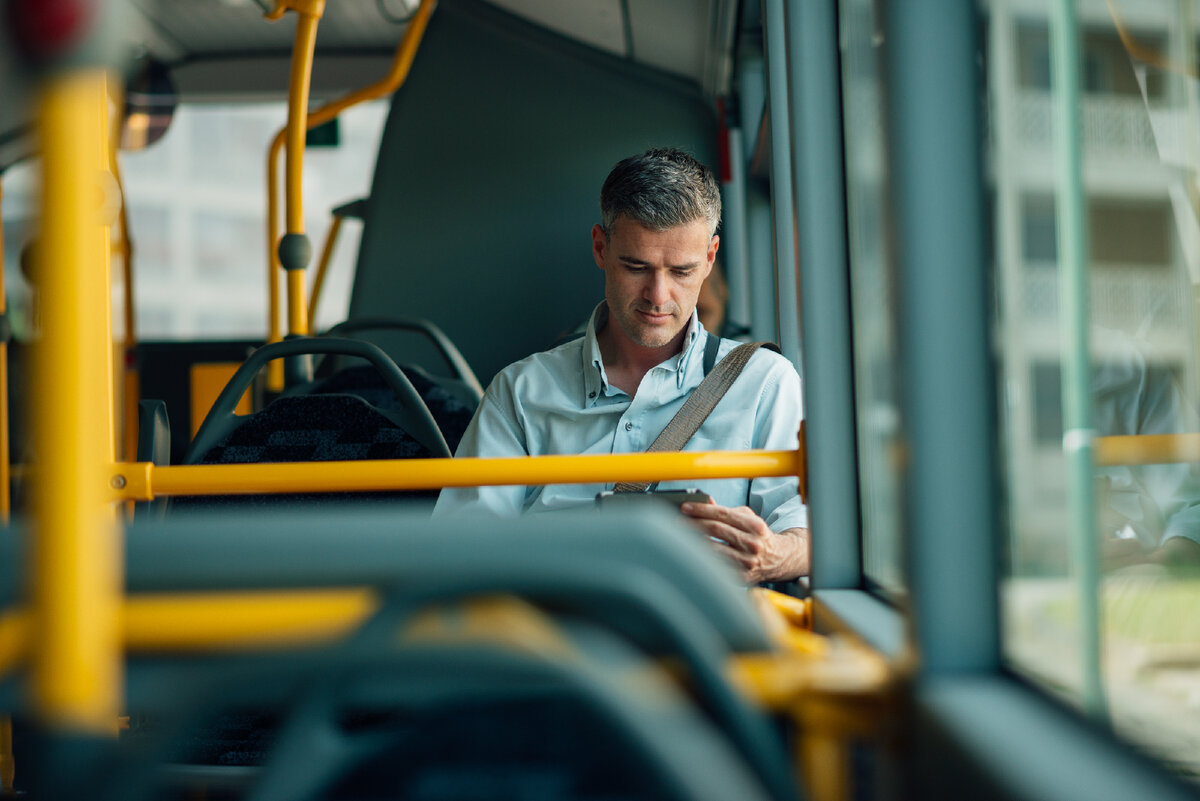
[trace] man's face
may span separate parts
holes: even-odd
[[[719,242],[718,236],[710,236],[705,220],[698,220],[660,232],[652,231],[623,216],[617,219],[607,237],[599,224],[593,227],[593,252],[596,263],[606,274],[605,294],[611,318],[628,340],[642,347],[659,348],[670,344],[685,328],[695,307],[702,284],[712,268]]]

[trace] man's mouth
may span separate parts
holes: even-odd
[[[668,321],[674,316],[669,313],[656,312],[645,310],[638,310],[639,314],[648,321],[654,323],[660,323]]]

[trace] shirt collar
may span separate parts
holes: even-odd
[[[584,407],[594,406],[602,395],[607,393],[609,386],[597,338],[597,331],[602,329],[610,317],[606,301],[601,301],[594,309],[585,331],[581,353],[584,382],[584,396],[581,402]],[[677,388],[682,388],[690,365],[698,359],[692,355],[703,348],[705,329],[699,320],[697,312],[693,310],[687,329],[682,352],[666,362],[667,368],[675,371]]]

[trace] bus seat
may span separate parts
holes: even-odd
[[[483,389],[476,375],[454,342],[433,322],[420,317],[398,316],[394,317],[361,317],[348,319],[328,329],[323,336],[351,337],[371,341],[377,339],[382,348],[400,363],[420,365],[430,379],[438,383],[447,391],[474,409],[482,398]],[[318,370],[317,377],[328,377],[345,366],[341,359],[327,358]],[[434,372],[431,365],[423,364],[422,358],[434,357],[449,371],[449,377]],[[393,338],[397,335],[414,334],[417,342],[425,346],[426,350],[412,352],[412,337],[407,338],[408,347],[401,347],[405,341]]]
[[[242,365],[221,392],[189,448],[186,464],[252,463],[448,457],[451,453],[426,404],[408,379],[384,353],[370,343],[334,338],[310,338],[284,341],[260,348]],[[232,412],[237,401],[263,365],[271,360],[302,353],[339,353],[367,359],[394,398],[388,408],[379,407],[356,395],[327,393],[284,395],[253,414],[240,416]],[[330,500],[330,495],[307,495],[222,497],[219,501],[209,498],[189,504],[252,503],[275,505],[285,502]],[[373,494],[373,498],[433,498],[437,493],[427,492]]]
[[[373,797],[363,789],[382,785],[409,788],[386,797],[465,797],[502,773],[530,782],[564,780],[556,766],[568,762],[588,776],[606,766],[622,776],[638,775],[611,745],[610,720],[582,732],[572,727],[583,711],[596,712],[596,701],[559,691],[597,682],[641,709],[649,697],[681,700],[685,707],[665,714],[706,734],[675,753],[720,751],[718,758],[752,785],[748,791],[721,785],[736,798],[795,799],[797,792],[779,732],[721,676],[731,651],[771,648],[759,619],[734,574],[675,516],[654,509],[643,513],[585,510],[511,519],[443,519],[357,508],[344,514],[208,515],[131,526],[127,533],[127,582],[131,593],[312,587],[374,586],[383,605],[353,636],[318,650],[291,652],[269,669],[270,651],[210,659],[226,661],[223,686],[192,702],[198,711],[284,711],[283,723],[268,736],[218,744],[226,761],[267,751],[252,797],[303,797],[310,786],[330,788],[332,797]],[[458,605],[500,596],[519,599],[571,646],[536,652],[503,642],[518,626],[466,626]],[[173,704],[207,666],[198,664],[178,680],[148,679],[155,666],[134,661],[128,673],[128,698],[135,712],[154,712],[164,692]],[[451,633],[477,631],[484,642],[396,637],[431,608]],[[692,790],[628,793],[630,787],[604,787],[611,798],[693,797]],[[662,670],[685,666],[687,691],[662,683]],[[329,660],[304,678],[293,671],[310,658]],[[579,797],[557,784],[546,789],[546,797]],[[713,710],[710,703],[720,696],[732,708]],[[650,739],[670,738],[674,723]],[[331,762],[345,758],[344,773]],[[656,720],[661,708],[645,709]],[[157,717],[166,726],[169,709]],[[422,794],[436,786],[446,793]]]
[[[155,707],[162,714],[159,735],[131,743],[141,751],[126,758],[129,775],[93,788],[89,795],[126,799],[160,797],[156,792],[188,789],[197,777],[218,778],[221,766],[203,773],[178,761],[196,724],[246,704],[267,704],[284,719],[260,767],[225,770],[254,801],[315,798],[472,799],[546,798],[638,801],[642,799],[788,801],[797,795],[770,793],[718,727],[698,712],[684,691],[668,677],[668,669],[601,629],[578,622],[566,625],[518,605],[521,619],[486,634],[417,639],[392,637],[348,643],[336,649],[275,655],[251,661],[226,659],[180,672],[181,664],[130,665],[138,682],[156,687]],[[530,628],[544,632],[529,639]]]
[[[170,587],[195,590],[309,586],[318,579],[324,586],[376,585],[415,604],[451,603],[482,595],[516,595],[563,621],[581,620],[603,627],[652,658],[665,658],[684,666],[697,701],[777,798],[784,798],[792,783],[776,732],[724,679],[723,669],[731,653],[771,649],[761,622],[733,574],[676,516],[655,509],[642,512],[581,510],[513,519],[414,520],[393,512],[384,518],[363,509],[338,518],[336,538],[329,537],[329,522],[317,514],[256,523],[248,519],[233,526],[196,521],[197,531],[179,527],[168,536],[145,537],[135,526],[129,532],[128,580],[130,587],[148,591]],[[279,529],[286,529],[288,559],[282,561]],[[255,526],[255,537],[244,536],[246,526]],[[187,545],[203,535],[204,546]]]
[[[429,408],[451,452],[455,451],[473,416],[477,401],[464,401],[462,393],[451,392],[446,385],[449,379],[436,379],[420,368],[412,365],[399,366]],[[312,394],[344,393],[358,396],[377,408],[386,409],[394,408],[397,402],[395,395],[377,371],[368,365],[346,367],[326,378],[315,381],[308,390]]]

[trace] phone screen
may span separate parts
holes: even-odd
[[[596,505],[611,506],[652,502],[665,503],[677,508],[684,503],[711,503],[712,499],[708,494],[698,489],[682,489],[680,490],[659,490],[643,493],[618,493],[609,491],[600,493],[596,496]]]

